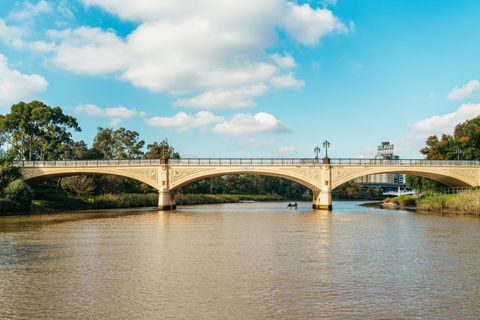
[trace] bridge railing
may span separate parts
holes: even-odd
[[[319,165],[324,164],[324,159],[318,159],[294,158],[286,159],[277,158],[265,159],[256,158],[246,159],[242,159],[238,158],[234,159],[209,159],[197,158],[193,159],[167,159],[168,164],[179,165],[224,165],[247,166],[272,165]],[[11,163],[11,166],[20,167],[61,167],[84,166],[132,166],[159,165],[165,163],[165,159],[132,159],[128,160],[66,160],[44,161],[26,161],[16,160]],[[352,165],[373,166],[385,165],[392,166],[480,166],[479,160],[436,160],[414,159],[391,160],[371,159],[330,159],[330,164],[348,166]]]
[[[279,158],[263,159],[259,158],[243,159],[237,158],[235,159],[168,159],[168,164],[181,165],[235,165],[242,166],[265,165],[314,165],[323,164],[323,159],[283,159]]]
[[[377,159],[330,159],[330,164],[337,165],[378,165],[401,166],[479,166],[480,162],[477,160],[437,160],[415,159],[399,159],[395,160]]]

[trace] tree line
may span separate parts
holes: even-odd
[[[426,141],[426,146],[419,151],[429,160],[480,160],[480,115],[464,122],[457,124],[454,129],[453,135],[447,134],[443,134],[439,139],[437,135],[430,136]],[[414,190],[425,189],[438,189],[447,187],[439,182],[431,179],[415,176],[407,175],[406,180],[407,188]]]
[[[141,139],[138,132],[121,127],[117,129],[98,127],[91,148],[86,142],[73,140],[72,133],[82,131],[75,117],[64,114],[60,107],[50,107],[39,101],[33,101],[29,103],[21,102],[12,106],[9,113],[5,115],[0,115],[0,144],[8,148],[3,157],[5,165],[12,160],[82,160],[105,159],[149,159],[168,158],[179,159],[180,155],[166,140],[160,141],[154,141],[148,144]],[[242,194],[277,194],[290,199],[301,199],[303,194],[309,192],[307,188],[295,182],[281,178],[255,175],[231,175],[220,177],[214,177],[194,182],[177,191],[181,193],[192,193],[219,194],[223,193]],[[36,188],[37,199],[49,198],[49,194],[52,189],[65,192],[70,195],[80,198],[98,194],[141,193],[156,192],[153,188],[136,180],[124,177],[100,175],[98,176],[79,176],[55,179]],[[6,184],[19,178],[19,173],[5,178]]]

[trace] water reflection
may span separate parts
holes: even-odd
[[[478,306],[480,278],[479,270],[480,220],[459,219],[422,215],[410,212],[357,207],[355,202],[334,203],[334,212],[311,210],[311,203],[300,203],[299,210],[287,210],[281,203],[255,203],[191,206],[184,206],[173,212],[158,212],[151,208],[142,209],[89,211],[56,215],[0,218],[0,318],[90,319],[105,318],[125,319],[138,318],[147,319],[170,318],[188,319],[233,318],[250,319],[295,318],[299,319],[394,318],[475,318],[480,310]]]

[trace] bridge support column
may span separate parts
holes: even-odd
[[[324,210],[332,210],[331,184],[331,172],[332,172],[329,158],[325,157],[323,160],[322,171],[321,178],[320,179],[321,191],[314,191],[313,205],[313,209]]]
[[[159,197],[158,210],[161,211],[167,211],[175,209],[176,208],[172,208],[172,193],[167,189],[162,187],[159,192]],[[173,202],[175,202],[174,198],[174,194],[173,197]]]
[[[332,210],[332,203],[331,192],[330,188],[325,188],[324,190],[320,191],[314,192],[313,203],[313,209],[322,210]]]

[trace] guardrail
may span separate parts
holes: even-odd
[[[352,166],[356,165],[369,166],[387,165],[392,166],[480,166],[479,160],[436,160],[414,159],[391,160],[369,159],[304,159],[283,159],[279,158],[263,159],[242,159],[238,158],[234,159],[210,159],[196,158],[194,159],[141,159],[119,160],[66,160],[44,161],[29,161],[15,160],[9,165],[17,167],[54,167],[58,166],[62,167],[77,166],[135,166],[158,165],[167,163],[173,165],[234,165],[238,166],[269,165],[321,165],[329,162],[332,165]]]

